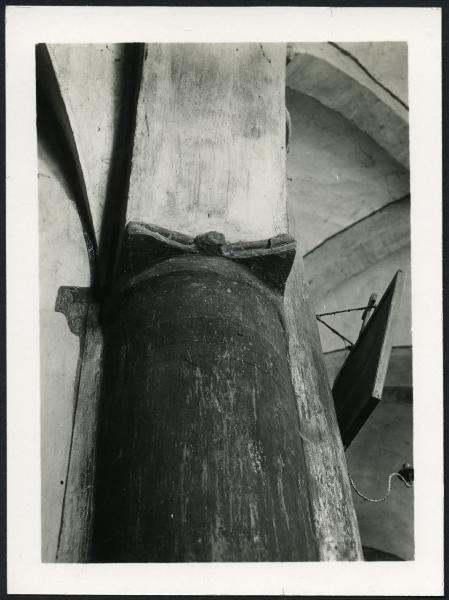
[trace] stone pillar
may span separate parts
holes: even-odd
[[[101,315],[105,338],[103,388],[99,419],[92,556],[93,561],[313,561],[322,556],[317,544],[316,515],[311,513],[309,468],[305,460],[296,393],[292,380],[283,294],[295,253],[295,241],[287,235],[285,180],[285,49],[282,45],[262,44],[224,45],[171,44],[145,46],[127,208],[127,223],[112,288]],[[335,502],[342,506],[349,499],[338,497]]]
[[[195,240],[145,226],[130,226],[125,237],[123,273],[103,315],[105,341],[104,382],[97,459],[97,483],[93,559],[100,562],[265,561],[303,561],[316,559],[316,548],[309,510],[307,483],[295,398],[289,368],[287,342],[283,319],[283,286],[294,257],[294,241],[283,236],[255,244],[226,244],[216,233]]]

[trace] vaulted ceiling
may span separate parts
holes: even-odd
[[[408,140],[407,45],[401,43],[309,43],[292,45],[293,58],[287,68],[286,104],[291,115],[292,131],[288,160],[288,189],[290,209],[298,226],[306,273],[317,314],[365,305],[371,293],[381,295],[398,268],[405,273],[405,284],[382,401],[346,453],[349,471],[360,489],[370,497],[380,497],[384,492],[387,474],[412,458],[412,366],[410,244],[410,202]],[[387,550],[405,559],[413,559],[413,500],[409,490],[397,483],[389,502],[372,504],[353,495],[364,545]],[[320,335],[329,377],[332,383],[346,356],[345,342],[319,323]],[[327,318],[327,323],[354,342],[361,327],[360,312],[349,312]]]
[[[287,168],[289,202],[301,235],[300,243],[304,255],[306,272],[317,313],[327,312],[364,305],[373,291],[381,295],[398,268],[406,274],[401,314],[397,324],[394,345],[399,348],[402,372],[406,353],[406,364],[411,366],[410,255],[410,197],[408,145],[407,45],[402,43],[300,43],[292,45],[292,59],[287,68],[286,103],[291,116],[292,129]],[[329,363],[336,364],[344,359],[344,342],[320,324],[322,344]],[[334,327],[350,339],[356,339],[360,326],[359,313],[348,313],[328,320]]]

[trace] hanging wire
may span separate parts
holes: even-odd
[[[386,494],[380,498],[371,498],[362,493],[356,486],[350,474],[348,474],[351,485],[358,496],[367,501],[373,503],[378,503],[383,502],[388,499],[391,493],[391,486],[392,478],[396,476],[404,483],[406,487],[410,488],[413,487],[413,483],[408,482],[400,473],[394,472],[389,475],[388,480],[388,486]]]
[[[319,315],[316,315],[317,320],[324,325],[331,331],[336,335],[346,342],[351,347],[355,344],[351,341],[336,330],[323,320],[321,319]]]
[[[354,343],[339,332],[320,317],[329,316],[333,316],[339,314],[352,312],[359,311],[365,311],[365,312],[362,318],[362,330],[366,321],[366,317],[369,313],[369,312],[375,308],[375,302],[377,298],[376,294],[372,294],[369,300],[368,305],[362,307],[358,307],[317,314],[316,316],[317,320],[325,326],[342,340],[349,344],[349,349],[353,347]],[[345,349],[348,349],[348,346],[345,346]]]
[[[367,309],[372,307],[368,305],[367,306],[359,307],[352,308],[339,310],[330,312],[322,313],[316,315],[317,317],[330,316],[343,313],[349,312],[366,310]]]

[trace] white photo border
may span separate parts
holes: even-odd
[[[6,8],[6,30],[7,314],[7,591],[16,594],[116,594],[339,595],[443,595],[443,373],[442,308],[442,199],[441,8],[386,8],[212,7],[50,7],[10,6]],[[39,297],[36,108],[35,103],[35,43],[210,42],[252,42],[361,41],[407,41],[409,56],[413,366],[414,396],[415,540],[415,560],[409,562],[309,563],[77,564],[50,564],[41,562],[40,493]]]

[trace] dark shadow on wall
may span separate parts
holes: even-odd
[[[363,546],[364,561],[402,561],[403,559],[396,555],[391,553],[387,552],[374,548]]]
[[[107,185],[107,189],[99,243],[99,275],[101,287],[107,290],[113,282],[121,250],[125,226],[128,194],[136,123],[137,105],[141,82],[145,45],[140,43],[123,44],[121,71],[119,76],[120,86],[120,102],[117,128],[115,132]]]

